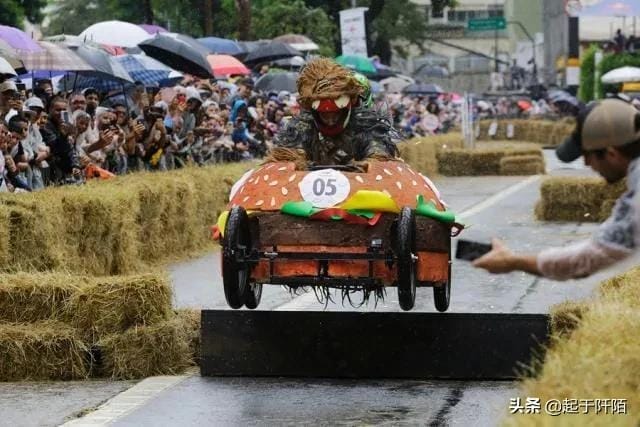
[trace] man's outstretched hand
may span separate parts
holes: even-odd
[[[496,238],[492,238],[492,250],[481,257],[473,261],[472,265],[478,268],[482,268],[492,273],[507,273],[514,270],[513,259],[514,257],[512,251],[500,240]]]
[[[521,271],[536,275],[541,275],[537,265],[537,255],[520,255],[513,253],[500,239],[492,238],[492,250],[481,257],[472,262],[472,266],[484,269],[492,273],[498,274],[503,273],[508,273],[514,271]]]

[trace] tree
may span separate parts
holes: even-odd
[[[254,35],[256,39],[267,38],[272,38],[289,33],[306,35],[319,45],[321,55],[334,56],[334,39],[337,33],[337,28],[323,9],[307,7],[303,0],[276,0],[263,4],[257,3],[254,8]]]
[[[383,63],[389,63],[393,51],[402,56],[406,56],[405,45],[411,44],[422,47],[427,24],[427,20],[423,10],[410,0],[395,0],[391,1],[379,0],[358,0],[356,6],[369,8],[366,16],[369,52],[370,55],[379,55]],[[306,4],[310,7],[321,7],[335,23],[339,25],[339,12],[344,9],[351,8],[351,0],[306,0]],[[457,0],[431,0],[432,10],[441,11],[446,7],[453,7],[457,4]],[[336,50],[340,50],[340,39],[336,38]],[[397,41],[403,43],[392,43]]]
[[[3,13],[0,13],[0,24],[15,27],[22,28],[23,24],[24,16],[24,11],[20,4],[14,0],[0,0],[0,11]]]
[[[250,0],[235,0],[236,9],[238,18],[237,29],[238,39],[243,40],[250,40],[252,11],[251,10],[251,4]]]
[[[47,0],[22,0],[21,2],[24,12],[26,18],[32,23],[39,23],[42,21],[43,17],[42,9],[46,6]]]

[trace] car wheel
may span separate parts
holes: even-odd
[[[229,306],[234,309],[242,308],[246,291],[249,286],[250,267],[249,263],[241,258],[249,253],[251,246],[251,240],[249,228],[249,221],[246,211],[241,207],[234,207],[230,211],[225,228],[223,240],[223,248],[222,255],[223,259],[222,266],[223,283],[225,298]]]
[[[433,287],[434,295],[434,301],[436,309],[440,312],[444,312],[447,311],[450,303],[451,285],[452,278],[451,257],[451,249],[449,246],[448,273],[448,277],[447,282],[442,285],[438,287]]]
[[[397,280],[398,298],[400,306],[404,311],[410,310],[414,307],[416,294],[415,249],[415,215],[412,209],[408,207],[403,207],[397,220],[395,242],[395,249],[397,261]]]
[[[261,284],[252,283],[245,288],[244,301],[245,306],[250,309],[256,309],[260,303],[262,293],[262,289],[263,285]]]

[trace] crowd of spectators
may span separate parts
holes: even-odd
[[[106,178],[141,170],[170,170],[192,164],[199,165],[259,158],[265,155],[275,135],[284,125],[287,118],[298,113],[296,101],[289,93],[255,93],[252,78],[243,78],[234,84],[205,80],[190,80],[172,88],[147,88],[137,84],[123,93],[101,93],[93,88],[68,93],[62,92],[54,93],[52,82],[46,79],[36,81],[30,91],[10,80],[0,83],[0,174],[2,180],[0,191],[35,191],[50,185],[80,183],[93,178]]]

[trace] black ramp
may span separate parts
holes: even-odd
[[[201,372],[202,376],[278,376],[352,378],[392,378],[503,379],[516,378],[520,364],[529,364],[534,354],[541,355],[543,345],[548,342],[548,316],[541,314],[483,314],[339,312],[202,310]]]

